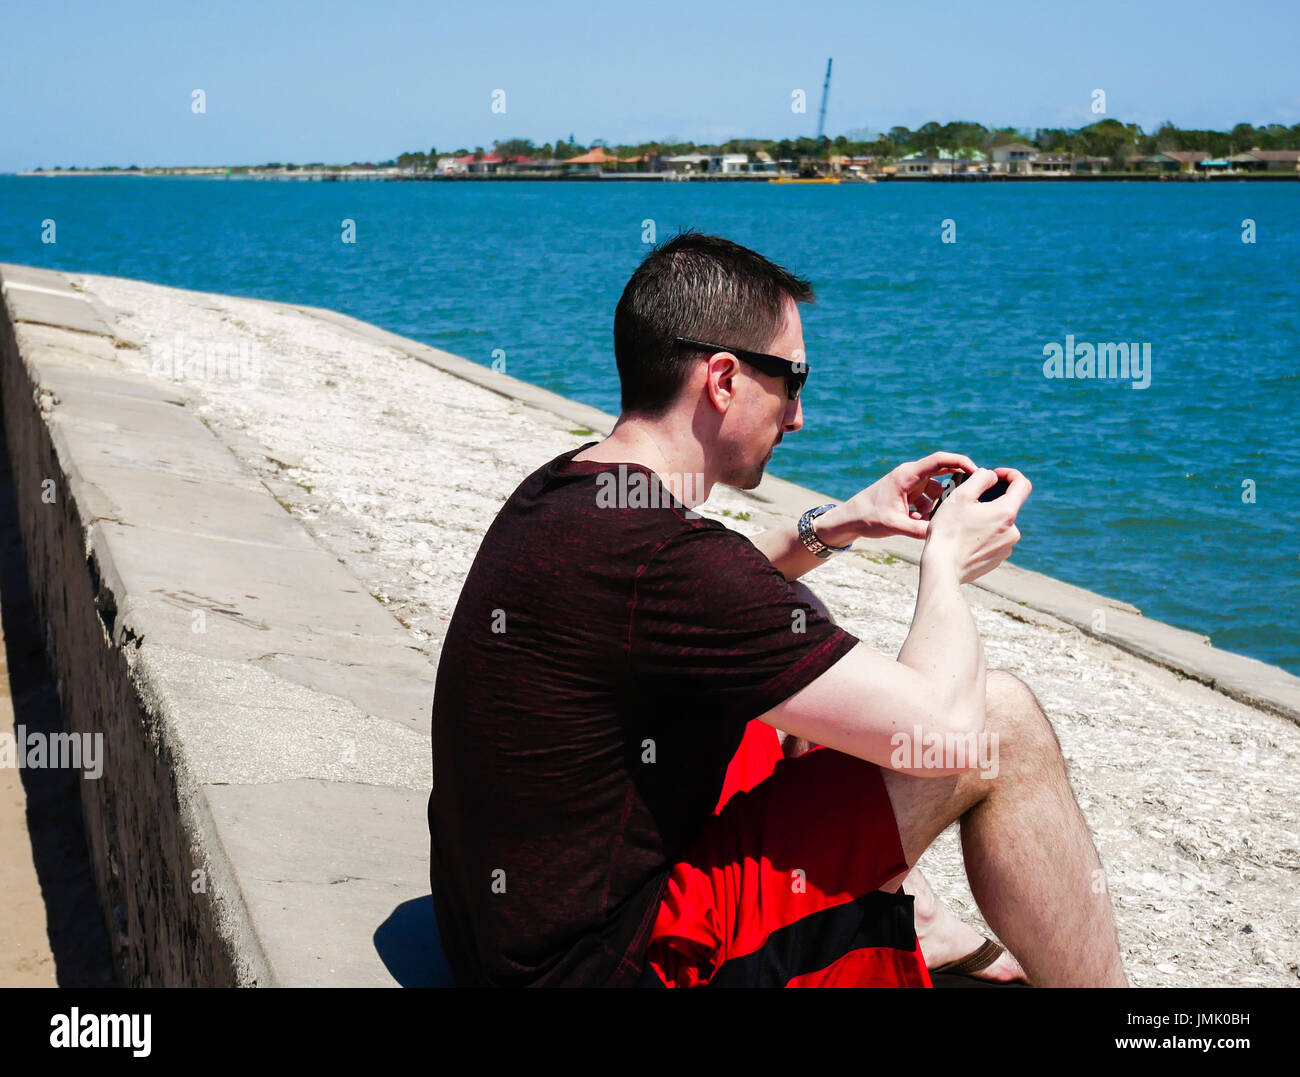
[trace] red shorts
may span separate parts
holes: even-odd
[[[681,861],[672,868],[647,950],[644,986],[766,986],[771,987],[932,986],[915,933],[911,895],[881,891],[881,885],[908,870],[881,770],[875,765],[829,749],[816,748],[795,759],[784,760],[776,729],[754,719],[729,769],[718,806]]]

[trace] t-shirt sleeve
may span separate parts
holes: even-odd
[[[853,648],[858,640],[801,600],[790,583],[744,535],[721,526],[698,527],[669,539],[652,555],[638,574],[629,619],[628,654],[631,671],[641,690],[666,702],[687,698],[715,709],[721,717],[751,719],[768,711],[816,679]]]

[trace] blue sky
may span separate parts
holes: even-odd
[[[7,6],[0,49],[0,172],[41,166],[152,165],[381,160],[405,150],[487,145],[495,138],[631,141],[674,136],[708,142],[732,137],[813,134],[826,58],[836,59],[827,125],[830,134],[957,119],[1024,127],[1079,126],[1091,121],[1091,92],[1105,89],[1108,115],[1151,129],[1165,118],[1184,126],[1229,127],[1238,121],[1300,123],[1300,84],[1294,55],[1300,36],[1300,4],[1280,0],[1115,2],[820,3],[806,8],[789,0],[751,0],[743,4],[672,0],[635,6],[478,0],[453,6],[424,2],[103,3],[45,1]],[[791,114],[793,89],[807,91],[808,114]],[[206,115],[190,112],[195,88],[206,92]],[[490,110],[495,89],[506,90],[504,115]]]

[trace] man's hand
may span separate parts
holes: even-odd
[[[936,452],[920,460],[901,464],[875,483],[817,518],[814,531],[822,542],[834,548],[850,546],[856,539],[903,535],[924,540],[930,536],[930,517],[944,487],[938,478],[958,472],[975,473],[978,469],[970,458],[957,453]],[[824,562],[805,550],[794,524],[754,536],[751,541],[791,582]],[[1012,490],[996,503],[1017,510],[1029,491],[1017,489],[1009,502]],[[1006,557],[1010,546],[1004,551],[981,550],[981,556]],[[967,494],[969,500],[992,484],[988,482]],[[1000,468],[998,478],[1020,473]],[[965,575],[971,566],[963,564],[959,571]],[[947,534],[950,529],[947,525],[940,530]],[[940,543],[946,548],[953,543]]]
[[[843,504],[836,514],[835,524],[858,537],[873,538],[900,535],[926,539],[930,516],[943,488],[938,478],[960,471],[973,474],[977,469],[972,460],[964,455],[944,452],[936,452],[920,460],[902,464]]]
[[[1006,560],[1021,535],[1014,521],[1033,487],[1028,479],[1016,469],[1000,468],[995,470],[979,469],[945,501],[945,509],[929,527],[929,533],[922,559],[923,566],[942,563],[945,571],[951,566],[961,584],[969,583],[986,574]],[[1005,493],[990,502],[979,502],[980,495],[993,487],[1000,479],[1009,483]]]

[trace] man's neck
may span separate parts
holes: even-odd
[[[608,438],[577,455],[573,459],[613,463],[634,463],[643,465],[656,474],[667,489],[689,509],[706,502],[716,478],[705,467],[703,449],[691,434],[678,431],[674,424],[621,416]]]

